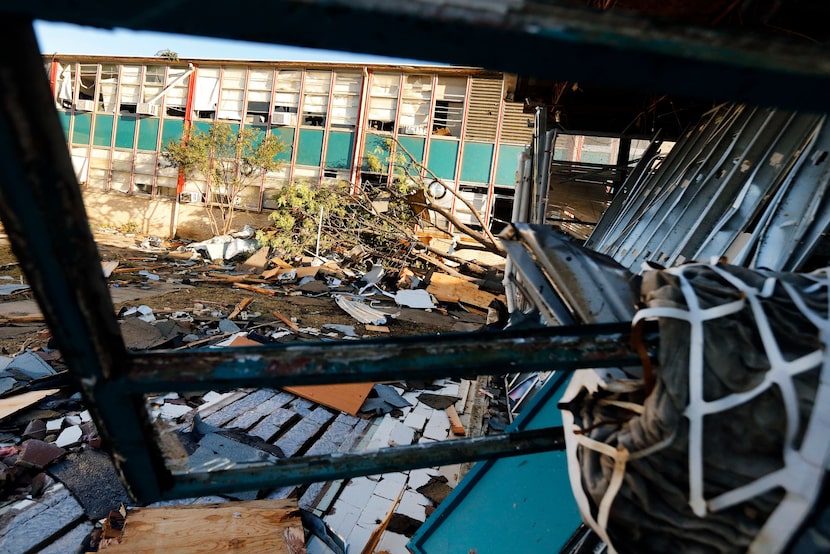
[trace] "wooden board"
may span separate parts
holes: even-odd
[[[47,396],[57,393],[61,389],[48,389],[50,390],[34,391],[28,392],[1,399],[0,400],[0,420],[36,403]]]
[[[438,273],[433,273],[430,279],[430,283],[426,290],[435,296],[438,301],[457,303],[462,302],[469,305],[478,307],[486,310],[493,299],[498,298],[504,301],[504,295],[498,296],[489,292],[481,290],[474,284],[446,274]]]
[[[167,552],[181,554],[209,554],[221,552],[248,553],[293,553],[298,551],[289,548],[286,537],[299,531],[302,537],[302,526],[296,499],[279,499],[153,508],[136,508],[129,511],[120,544],[109,545],[99,550],[111,553],[145,554]]]
[[[332,408],[356,416],[374,386],[374,383],[351,383],[347,384],[314,385],[289,387],[283,387],[283,390],[327,407]],[[238,337],[230,343],[230,347],[262,346],[262,344],[245,337]]]

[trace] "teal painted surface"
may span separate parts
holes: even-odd
[[[409,545],[416,553],[466,553],[486,554],[558,552],[581,523],[581,518],[570,488],[565,451],[544,453],[479,462],[420,528]],[[510,427],[508,431],[537,429],[563,424],[557,405],[567,383],[567,375],[560,381],[555,374]]]
[[[184,120],[178,119],[164,119],[162,125],[162,133],[161,142],[162,148],[172,140],[178,141],[183,136]]]
[[[192,129],[196,132],[208,133],[213,126],[213,122],[209,121],[193,121],[192,124]]]
[[[263,125],[253,125],[245,127],[254,133],[254,139],[252,143],[253,148],[257,148],[260,144],[262,140],[266,135],[267,131],[267,127]]]
[[[490,179],[490,169],[492,164],[494,149],[494,145],[478,143],[465,143],[462,158],[461,181],[484,183],[489,183]]]
[[[610,153],[592,152],[587,152],[583,151],[580,157],[580,161],[584,163],[606,164],[610,164]]]
[[[427,163],[427,168],[438,177],[444,179],[455,179],[456,167],[456,163],[459,147],[458,141],[452,140],[444,140],[436,138],[432,138],[429,148]]]
[[[132,149],[134,146],[134,137],[136,122],[136,117],[125,116],[123,117],[119,117],[117,121],[115,145],[118,148]]]
[[[336,169],[349,169],[351,166],[352,156],[354,145],[354,133],[337,131],[333,131],[329,134],[327,146],[325,167]]]
[[[315,166],[320,166],[322,155],[323,131],[314,129],[300,129],[299,134],[298,147],[295,162],[298,165]]]
[[[157,150],[158,142],[158,135],[160,120],[156,118],[144,118],[139,121],[139,132],[137,148],[140,150],[146,150],[153,151]]]
[[[369,170],[369,161],[370,157],[376,157],[381,164],[388,164],[389,159],[386,141],[391,137],[368,133],[365,137],[362,164],[362,168],[365,172]],[[384,169],[382,172],[385,173]]]
[[[111,115],[100,114],[96,116],[95,124],[95,128],[93,140],[93,145],[100,146],[110,147],[112,142],[112,134],[114,119]]]
[[[71,116],[70,112],[62,111],[57,111],[60,121],[63,129],[64,135],[68,140],[70,126]]]
[[[285,147],[283,152],[279,154],[276,158],[278,160],[286,163],[290,163],[292,159],[295,130],[294,128],[281,127],[279,128],[272,128],[271,132],[273,136],[277,136],[281,141]]]
[[[515,186],[516,182],[516,177],[518,165],[518,154],[525,150],[524,146],[500,145],[495,178],[495,184],[505,186]]]
[[[76,113],[74,119],[74,126],[71,143],[78,144],[88,145],[90,142],[90,137],[92,114],[88,113]]]
[[[425,139],[421,138],[405,136],[399,136],[400,145],[408,151],[411,155],[415,162],[422,164],[424,161],[425,145]]]

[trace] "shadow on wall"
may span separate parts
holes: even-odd
[[[174,223],[176,204],[173,199],[139,197],[116,193],[110,193],[85,190],[83,194],[86,211],[92,226],[105,226],[121,229],[132,229],[136,232],[163,238],[172,238],[174,234]],[[203,240],[213,236],[204,206],[200,204],[178,204],[179,212],[175,235],[180,238],[196,240]],[[258,228],[268,226],[268,213],[260,213],[237,210],[234,217],[234,230],[242,229],[245,224]]]

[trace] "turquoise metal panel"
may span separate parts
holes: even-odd
[[[502,144],[500,146],[497,163],[495,179],[495,184],[503,186],[515,186],[518,163],[518,156],[525,148],[521,146],[508,145]]]
[[[453,553],[502,554],[508,552],[558,552],[582,521],[569,484],[565,451],[552,451],[541,453],[479,462],[418,530],[408,547],[418,554],[441,552]],[[563,424],[557,404],[564,390],[568,374],[554,376],[534,398],[507,431],[538,429]]]
[[[74,117],[74,127],[72,137],[72,143],[77,144],[88,145],[90,142],[90,135],[92,118],[92,114],[88,113],[76,113]]]
[[[254,138],[251,145],[255,148],[257,148],[262,140],[266,136],[267,130],[267,126],[263,125],[252,125],[245,127],[255,133]]]
[[[280,127],[278,128],[272,128],[271,132],[273,136],[277,136],[285,146],[285,150],[277,156],[277,160],[287,163],[290,163],[292,159],[295,130],[294,128],[286,127]]]
[[[362,165],[361,169],[365,171],[369,170],[368,160],[371,156],[380,157],[381,164],[385,161],[388,162],[388,148],[385,142],[391,138],[388,136],[379,135],[372,133],[367,133],[365,137],[363,155]]]
[[[331,131],[329,135],[327,147],[325,167],[336,169],[349,169],[351,166],[355,134],[350,132]]]
[[[299,133],[298,148],[295,164],[299,165],[314,166],[320,167],[322,157],[323,131],[315,129],[300,129]]]
[[[460,180],[468,182],[489,183],[490,179],[490,170],[492,163],[494,151],[494,145],[482,143],[465,143],[462,159],[461,177]]]
[[[112,143],[112,133],[114,121],[113,115],[100,114],[96,116],[95,125],[95,129],[93,139],[93,145],[100,146],[110,147]]]
[[[71,116],[70,112],[64,111],[58,111],[58,116],[65,136],[68,140],[70,126]]]
[[[444,179],[455,179],[456,169],[456,162],[460,143],[456,140],[441,139],[433,137],[430,142],[427,164],[427,168],[431,171],[438,177]]]
[[[610,153],[594,152],[586,152],[582,151],[580,158],[580,161],[584,163],[607,164],[611,164],[610,157]]]
[[[137,148],[140,150],[156,151],[158,146],[158,133],[160,120],[156,118],[144,118],[139,121],[139,132]]]
[[[399,144],[411,155],[415,162],[422,163],[424,162],[425,145],[425,139],[416,137],[404,136],[399,136]]]
[[[210,132],[210,131],[213,126],[213,121],[193,121],[192,126],[194,132],[198,131],[199,132],[206,133]]]
[[[172,140],[178,141],[182,137],[184,128],[184,119],[164,119],[162,125],[162,130],[161,143],[162,148]]]
[[[116,130],[115,145],[118,148],[132,149],[134,146],[134,138],[136,122],[136,118],[132,116],[123,116],[118,118]]]

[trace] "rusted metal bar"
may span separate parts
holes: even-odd
[[[207,387],[303,385],[498,374],[531,370],[571,370],[581,368],[639,365],[639,357],[629,347],[628,334],[631,326],[627,323],[527,329],[496,332],[485,332],[324,343],[184,351],[156,351],[131,355],[129,375],[120,383],[133,393],[194,390],[203,390]]]
[[[213,493],[247,490],[338,479],[456,463],[564,449],[564,435],[561,426],[468,439],[462,439],[382,449],[372,452],[324,455],[282,459],[275,465],[233,469],[212,473],[208,472],[177,475],[173,487],[163,492],[163,497],[168,499],[194,497],[209,491]]]
[[[106,386],[107,381],[123,375],[126,369],[126,352],[102,270],[98,251],[93,239],[61,126],[57,116],[30,20],[13,17],[4,17],[4,32],[0,38],[0,215],[12,246],[62,354],[84,396],[84,401],[94,416],[98,430],[112,448],[120,454],[116,463],[137,496],[158,495],[159,481],[146,478],[154,475],[161,480],[166,473],[157,446],[146,438],[151,435],[143,401]]]

